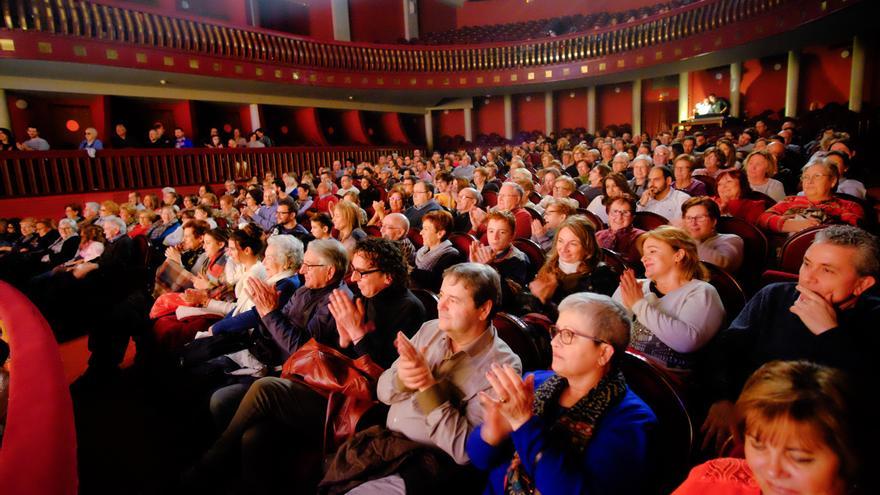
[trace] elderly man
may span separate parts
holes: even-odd
[[[453,214],[454,220],[454,232],[468,232],[472,230],[471,217],[470,212],[475,209],[479,209],[479,205],[483,202],[482,195],[474,188],[468,187],[460,190],[457,196],[455,206],[455,210]]]
[[[763,364],[773,360],[792,360],[803,359],[846,370],[857,384],[863,385],[866,395],[876,390],[876,350],[880,344],[880,335],[876,330],[876,323],[880,317],[880,298],[873,289],[880,274],[880,248],[876,237],[856,227],[836,224],[820,231],[806,252],[796,282],[772,284],[763,288],[753,297],[727,330],[720,333],[714,359],[707,360],[711,365],[707,390],[713,403],[703,429],[706,433],[704,445],[714,442],[719,445],[729,436],[733,404],[747,378]]]
[[[85,139],[80,143],[78,148],[82,150],[86,149],[103,150],[104,146],[102,141],[98,137],[98,133],[95,127],[89,127],[84,131],[84,135]]]
[[[341,279],[347,266],[345,249],[336,241],[315,241],[306,253],[302,270],[307,284],[298,290],[282,311],[274,310],[264,315],[263,320],[271,330],[271,322],[283,323],[284,328],[305,320],[303,314],[325,315],[327,319],[316,339],[353,357],[367,356],[381,366],[388,367],[396,356],[393,343],[399,332],[412,336],[425,318],[425,308],[407,288],[408,279],[407,268],[395,243],[384,239],[368,238],[358,242],[351,261],[352,278],[362,296],[355,301]],[[248,469],[244,470],[245,484],[260,493],[279,493],[290,486],[285,463],[291,450],[278,447],[277,442],[269,442],[254,433],[270,428],[274,435],[296,442],[297,450],[321,450],[327,399],[300,382],[277,378],[262,378],[252,385],[220,438],[202,459],[188,482],[198,488],[205,489],[204,483],[220,483],[227,472],[226,465],[232,462],[245,462]],[[316,291],[321,292],[321,304],[309,310],[296,300]],[[271,292],[254,284],[254,288],[268,299],[262,310],[260,299],[254,299],[261,314],[271,307]],[[319,254],[325,247],[330,249],[327,258]],[[241,461],[235,460],[241,448]],[[295,330],[292,334],[303,334],[303,330]],[[313,331],[313,323],[308,323],[308,330]]]
[[[333,183],[322,179],[316,187],[318,197],[313,202],[310,211],[330,214],[332,211],[335,204],[339,201],[339,197],[332,193],[333,187]]]
[[[436,320],[426,322],[411,340],[400,332],[395,343],[400,357],[380,377],[377,389],[379,399],[390,406],[385,427],[374,427],[359,433],[340,447],[321,484],[325,488],[338,492],[349,490],[357,494],[388,494],[425,493],[428,487],[446,486],[450,489],[456,485],[457,466],[469,462],[464,443],[470,432],[483,421],[483,409],[477,395],[492,388],[485,375],[493,364],[512,366],[517,373],[521,372],[521,361],[498,336],[490,321],[500,301],[500,280],[498,274],[487,265],[463,263],[445,270]],[[406,470],[395,469],[404,454],[409,457]],[[398,456],[378,456],[370,452],[401,452]],[[356,465],[345,460],[359,458]]]
[[[389,213],[383,218],[380,230],[382,238],[397,242],[404,257],[411,266],[414,262],[414,258],[416,249],[412,242],[407,236],[409,229],[409,221],[403,214],[397,213]]]
[[[500,189],[498,196],[498,203],[492,210],[505,212],[509,212],[514,215],[516,225],[514,234],[514,238],[531,238],[531,216],[526,210],[521,207],[525,193],[524,189],[518,184],[514,182],[505,182]],[[470,218],[472,226],[471,234],[480,237],[483,243],[487,244],[486,231],[486,213],[479,209],[474,208],[470,213]]]
[[[459,163],[452,172],[453,176],[457,177],[461,177],[471,181],[473,178],[474,171],[476,167],[470,163],[470,156],[465,153],[462,156]]]
[[[352,176],[348,173],[346,173],[341,176],[340,181],[341,187],[336,190],[336,195],[342,198],[349,192],[354,191],[359,193],[360,191],[353,183]]]
[[[654,166],[662,166],[666,165],[669,161],[671,156],[671,152],[670,148],[665,145],[659,145],[654,149],[653,156],[653,162]]]
[[[672,172],[666,167],[655,166],[648,173],[648,187],[642,195],[638,204],[638,211],[647,211],[659,214],[671,222],[681,220],[681,205],[689,199],[689,195],[672,187]]]
[[[428,182],[420,181],[416,181],[412,187],[412,196],[413,206],[409,207],[404,213],[410,223],[411,228],[421,229],[421,221],[423,216],[428,212],[443,209],[433,198],[434,192],[434,186]]]

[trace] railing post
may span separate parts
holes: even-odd
[[[546,91],[544,95],[545,105],[545,134],[549,135],[550,133],[554,131],[554,95],[552,91]]]
[[[463,111],[465,140],[469,142],[473,142],[473,136],[472,113],[472,108],[464,108]]]
[[[679,92],[678,115],[679,122],[687,120],[690,116],[689,93],[689,72],[683,72],[679,74]]]
[[[0,88],[0,127],[10,129],[12,128],[11,121],[8,109],[6,96],[4,88]]]
[[[637,79],[633,81],[632,90],[632,134],[635,135],[641,134],[641,121],[642,113],[641,109],[642,97],[642,79]]]
[[[514,131],[513,128],[513,120],[512,97],[509,93],[504,96],[504,118],[505,138],[509,140],[513,138]]]
[[[425,115],[424,121],[425,129],[425,134],[427,150],[433,152],[434,148],[433,127],[432,118],[432,114],[431,110],[426,110]]]
[[[860,36],[854,36],[851,60],[851,70],[849,100],[849,110],[860,113],[862,105],[865,67],[866,55],[864,42]]]
[[[741,100],[740,89],[742,73],[742,64],[739,62],[735,62],[730,65],[730,108],[729,112],[731,117],[740,117],[740,112]]]
[[[591,86],[587,88],[587,133],[596,134],[596,86]]]
[[[797,113],[799,77],[799,65],[800,59],[799,52],[792,50],[788,52],[785,102],[785,116],[795,117]]]

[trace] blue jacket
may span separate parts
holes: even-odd
[[[213,334],[217,335],[225,333],[234,333],[243,332],[259,326],[262,322],[256,308],[252,308],[248,311],[242,312],[235,316],[230,316],[231,313],[219,321],[212,325],[212,330]],[[280,293],[277,306],[282,307],[287,304],[296,289],[300,288],[300,280],[299,276],[290,277],[282,279],[276,282],[275,287]]]
[[[516,448],[525,469],[534,482],[537,490],[544,495],[559,494],[571,495],[578,494],[637,494],[643,492],[643,485],[648,472],[648,435],[657,420],[650,408],[628,388],[623,398],[616,404],[610,407],[595,428],[594,433],[581,459],[570,459],[567,453],[547,444],[545,419],[535,416],[511,434],[509,439],[494,447],[483,441],[480,435],[482,426],[475,429],[468,438],[466,449],[473,464],[480,469],[489,472],[489,482],[484,494],[504,494],[504,479]],[[553,375],[552,371],[534,372],[536,388]]]

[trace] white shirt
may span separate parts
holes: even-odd
[[[733,274],[737,272],[742,264],[744,252],[744,241],[738,235],[732,234],[721,234],[719,233],[697,244],[697,249],[700,260],[714,264]]]
[[[647,211],[655,213],[665,217],[668,221],[672,222],[680,219],[682,215],[681,207],[683,203],[687,201],[691,196],[683,192],[670,187],[668,193],[664,199],[658,200],[651,198],[645,206],[639,205],[637,211]]]
[[[752,190],[760,192],[767,195],[777,202],[783,200],[786,196],[783,184],[779,181],[771,178],[763,185],[756,185],[749,183]]]

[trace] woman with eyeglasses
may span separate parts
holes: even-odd
[[[771,232],[792,233],[823,224],[844,223],[857,226],[864,217],[864,211],[858,203],[833,196],[839,177],[839,170],[834,162],[824,159],[808,162],[803,168],[801,178],[804,196],[789,196],[766,211],[758,218],[757,223],[759,227]]]
[[[552,370],[535,372],[522,379],[511,366],[494,366],[486,376],[493,389],[491,393],[482,392],[479,398],[484,408],[483,423],[470,434],[466,446],[467,452],[473,465],[490,474],[485,494],[524,494],[535,493],[558,494],[643,494],[648,471],[647,437],[657,421],[653,412],[628,386],[619,366],[629,341],[631,324],[626,310],[607,296],[589,293],[578,293],[567,296],[560,304],[556,325],[551,329],[553,355]]]
[[[689,198],[682,206],[682,218],[685,229],[697,243],[697,249],[700,260],[714,264],[731,273],[736,273],[742,264],[744,252],[744,241],[739,235],[718,233],[716,229],[717,222],[720,218],[720,210],[715,202],[707,196]]]
[[[709,342],[719,329],[724,318],[725,311],[716,289],[704,280],[708,277],[707,269],[700,262],[695,241],[684,230],[671,226],[663,226],[642,235],[638,240],[646,279],[636,279],[633,270],[627,270],[620,278],[620,286],[613,297],[632,312],[634,321],[633,333],[630,346],[648,356],[669,370],[685,375],[693,368],[696,352]]]
[[[452,215],[444,210],[436,210],[425,214],[422,220],[421,236],[423,243],[422,247],[415,252],[415,265],[410,275],[414,286],[434,291],[438,291],[442,282],[442,273],[451,266],[463,261],[463,257],[448,238],[452,230],[454,221]]]
[[[600,247],[618,253],[631,266],[639,265],[641,256],[635,241],[646,231],[633,226],[634,217],[637,199],[634,195],[625,194],[606,203],[605,208],[609,228],[598,231],[596,235],[597,241]]]
[[[612,173],[603,180],[603,184],[604,190],[602,195],[598,196],[591,201],[587,208],[592,213],[601,219],[604,224],[608,224],[609,220],[607,212],[607,203],[614,199],[628,194],[632,194],[629,183],[623,174],[618,173]]]

